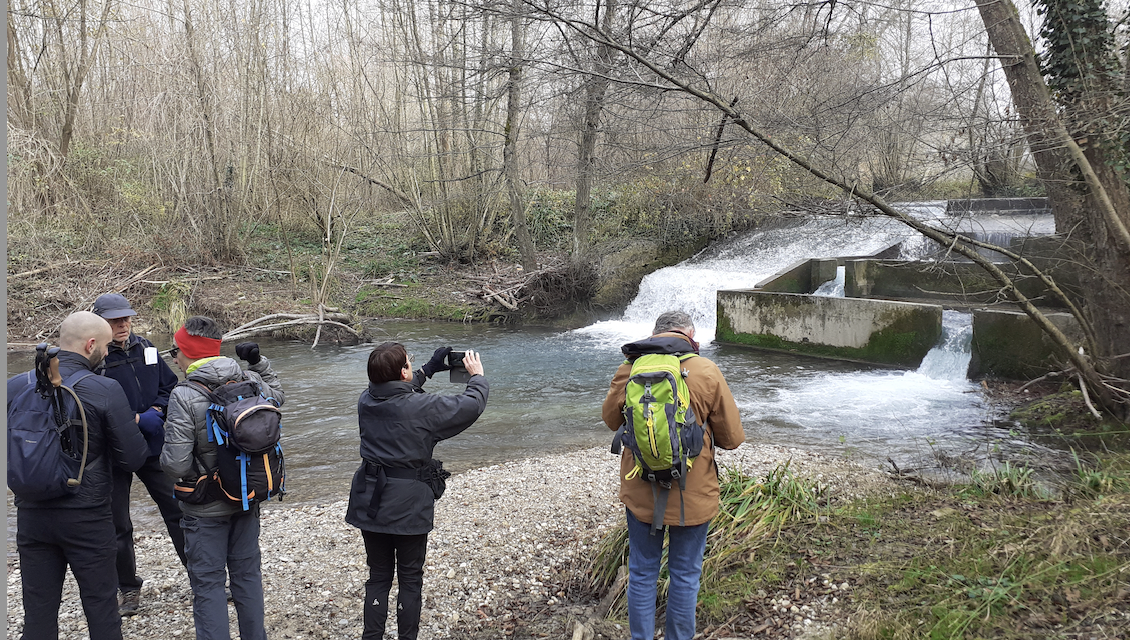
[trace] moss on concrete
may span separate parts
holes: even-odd
[[[971,351],[970,375],[975,377],[984,375],[1019,380],[1035,378],[1049,371],[1062,368],[1060,362],[1065,360],[1054,344],[1029,317],[1021,313],[984,310],[976,310],[974,314],[974,329]],[[1047,314],[1048,319],[1055,323],[1072,341],[1082,342],[1081,333],[1075,320],[1065,314]]]
[[[736,332],[722,305],[717,306],[717,326],[716,341],[749,346],[762,349],[791,352],[820,357],[848,360],[910,368],[916,368],[928,352],[936,343],[941,333],[940,322],[919,314],[898,314],[885,329],[872,333],[867,343],[862,348],[842,347],[806,342],[792,342],[771,334],[757,334]]]

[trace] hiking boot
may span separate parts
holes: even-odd
[[[139,611],[140,601],[140,590],[133,590],[121,592],[119,599],[119,614],[124,617],[136,615]]]

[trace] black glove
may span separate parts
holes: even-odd
[[[425,376],[430,379],[435,373],[443,371],[448,371],[451,367],[447,365],[446,360],[447,356],[452,351],[452,347],[442,347],[434,351],[432,358],[420,368]]]
[[[240,359],[244,360],[250,365],[254,365],[260,362],[261,358],[259,349],[259,345],[255,342],[243,342],[236,345],[235,350],[237,355]]]

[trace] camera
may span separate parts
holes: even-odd
[[[450,368],[449,373],[449,381],[453,383],[465,383],[469,381],[471,376],[464,366],[465,351],[452,351],[448,354],[447,363]]]

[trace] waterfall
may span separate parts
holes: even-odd
[[[653,272],[644,278],[636,298],[628,305],[621,320],[600,322],[577,331],[617,345],[649,335],[656,317],[666,310],[681,309],[689,313],[695,321],[697,339],[704,344],[713,340],[715,331],[717,290],[748,288],[797,262],[813,257],[867,256],[905,240],[915,233],[900,223],[884,218],[822,218],[800,219],[787,226],[755,230],[716,243],[682,263]]]
[[[837,273],[836,277],[820,285],[813,293],[813,295],[831,297],[845,297],[846,267],[840,265],[837,269]]]
[[[971,344],[973,332],[972,315],[964,312],[943,310],[942,335],[938,343],[925,357],[915,373],[937,380],[965,380],[971,356]]]
[[[973,239],[1008,248],[1012,239],[1020,237],[1055,234],[1054,218],[1050,214],[1028,215],[1007,215],[985,214],[974,218],[968,215],[958,218],[942,218],[938,220],[942,227],[956,231]],[[949,252],[944,248],[922,236],[914,236],[903,242],[900,248],[900,258],[907,260],[933,260],[948,256],[951,259],[965,260],[965,258]],[[979,253],[993,260],[1004,260],[1002,255],[986,249],[978,249]]]

